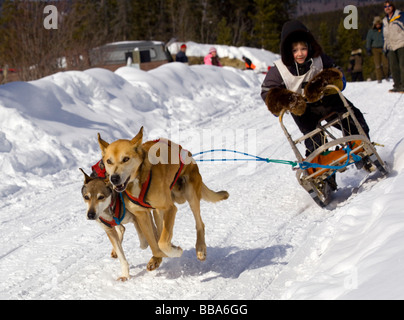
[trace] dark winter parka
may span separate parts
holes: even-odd
[[[289,21],[284,26],[281,35],[281,45],[280,49],[282,62],[293,76],[300,76],[305,74],[309,71],[313,61],[312,59],[320,57],[322,61],[323,69],[331,68],[335,68],[336,66],[332,59],[323,53],[322,49],[308,29],[299,21]],[[286,87],[285,83],[278,68],[274,65],[269,71],[261,87],[262,91],[261,92],[262,99],[265,100],[269,90],[276,87]],[[294,60],[292,50],[292,43],[302,41],[307,43],[309,48],[308,58],[307,58],[305,63],[301,64],[297,64]]]
[[[382,26],[383,24],[381,18],[377,17],[376,16],[373,22],[373,28],[368,31],[366,41],[366,47],[368,51],[372,49],[373,48],[383,48],[384,44],[384,39]],[[380,23],[381,27],[379,30],[376,26]]]
[[[281,35],[281,44],[280,49],[282,62],[292,76],[299,77],[309,72],[315,60],[317,63],[322,65],[322,70],[337,67],[332,59],[323,53],[322,49],[311,33],[301,22],[294,20],[286,23],[283,27]],[[301,116],[291,113],[302,134],[307,134],[316,128],[319,121],[326,116],[333,112],[345,112],[346,110],[338,94],[330,94],[313,103],[306,103],[306,107],[304,112]],[[270,69],[263,82],[261,89],[261,98],[268,103],[267,96],[272,89],[279,88],[287,88],[287,87],[279,69],[276,65]],[[293,42],[307,42],[309,52],[306,61],[302,64],[297,64],[293,58],[292,47]],[[348,103],[352,106],[356,116],[367,134],[369,129],[361,112],[348,101]],[[308,151],[314,151],[313,142],[309,139],[305,141]],[[303,82],[301,90],[308,83]],[[318,143],[321,144],[319,136]],[[276,96],[272,95],[276,101]],[[345,78],[344,80],[344,88],[345,86]]]
[[[187,57],[185,52],[181,51],[179,51],[176,55],[176,62],[188,63],[188,57]]]

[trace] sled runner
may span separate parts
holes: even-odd
[[[331,193],[337,189],[335,178],[335,172],[344,172],[349,165],[355,164],[357,169],[363,169],[370,172],[379,170],[383,176],[388,173],[387,167],[376,151],[375,144],[370,141],[354,114],[352,109],[339,89],[333,85],[328,85],[326,89],[335,89],[342,100],[347,111],[341,114],[333,113],[329,115],[320,121],[316,129],[294,141],[284,124],[283,119],[286,109],[282,111],[279,118],[281,126],[285,134],[300,165],[297,171],[296,176],[299,183],[310,195],[319,206],[324,207],[328,205],[331,199]],[[303,155],[307,151],[304,142],[310,138],[314,145],[314,150],[305,159]],[[359,132],[359,134],[352,134],[352,132]]]

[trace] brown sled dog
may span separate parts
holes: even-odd
[[[106,233],[113,247],[111,257],[119,259],[121,266],[121,276],[117,280],[125,281],[129,279],[129,265],[126,259],[122,245],[124,235],[126,228],[122,225],[129,223],[133,223],[138,233],[141,248],[146,249],[148,244],[139,227],[135,216],[128,212],[122,204],[118,193],[111,188],[108,181],[102,178],[88,176],[82,168],[81,170],[84,176],[84,184],[81,191],[84,201],[87,205],[87,219],[97,221]],[[117,224],[115,217],[120,220]]]
[[[124,194],[124,200],[127,209],[134,214],[145,237],[152,251],[153,255],[147,266],[148,271],[156,269],[160,266],[163,257],[180,257],[183,252],[181,248],[172,245],[173,230],[177,208],[173,202],[181,203],[188,202],[195,218],[197,235],[196,248],[197,258],[201,261],[206,260],[206,250],[204,224],[200,212],[200,203],[201,199],[211,202],[216,202],[227,199],[229,195],[226,191],[215,192],[209,189],[203,182],[197,165],[193,159],[191,153],[171,141],[164,139],[142,143],[143,131],[143,126],[137,135],[131,140],[118,140],[110,144],[103,140],[98,133],[98,139],[105,167],[111,183],[116,191]],[[158,231],[157,240],[153,231],[153,226],[149,216],[153,208],[156,212],[155,221]]]

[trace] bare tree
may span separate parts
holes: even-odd
[[[58,71],[62,65],[62,59],[64,55],[64,49],[65,33],[59,29],[47,29],[44,25],[44,19],[46,18],[44,9],[50,2],[28,1],[6,1],[3,7],[3,22],[0,29],[0,38],[2,43],[1,50],[1,57],[4,62],[17,69],[21,80],[30,80],[42,77]],[[58,1],[59,8],[64,7],[65,1]]]

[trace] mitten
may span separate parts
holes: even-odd
[[[335,93],[335,90],[326,90],[326,85],[336,85],[341,91],[343,88],[343,79],[342,81],[343,75],[339,70],[335,68],[329,68],[331,69],[326,69],[321,72],[317,75],[306,85],[304,90],[304,94],[308,102],[315,102],[321,99],[325,95]]]
[[[279,116],[283,109],[287,110],[298,116],[300,116],[304,114],[306,110],[306,103],[302,95],[291,91],[284,88],[272,88],[268,93],[265,102],[270,112],[277,116]]]

